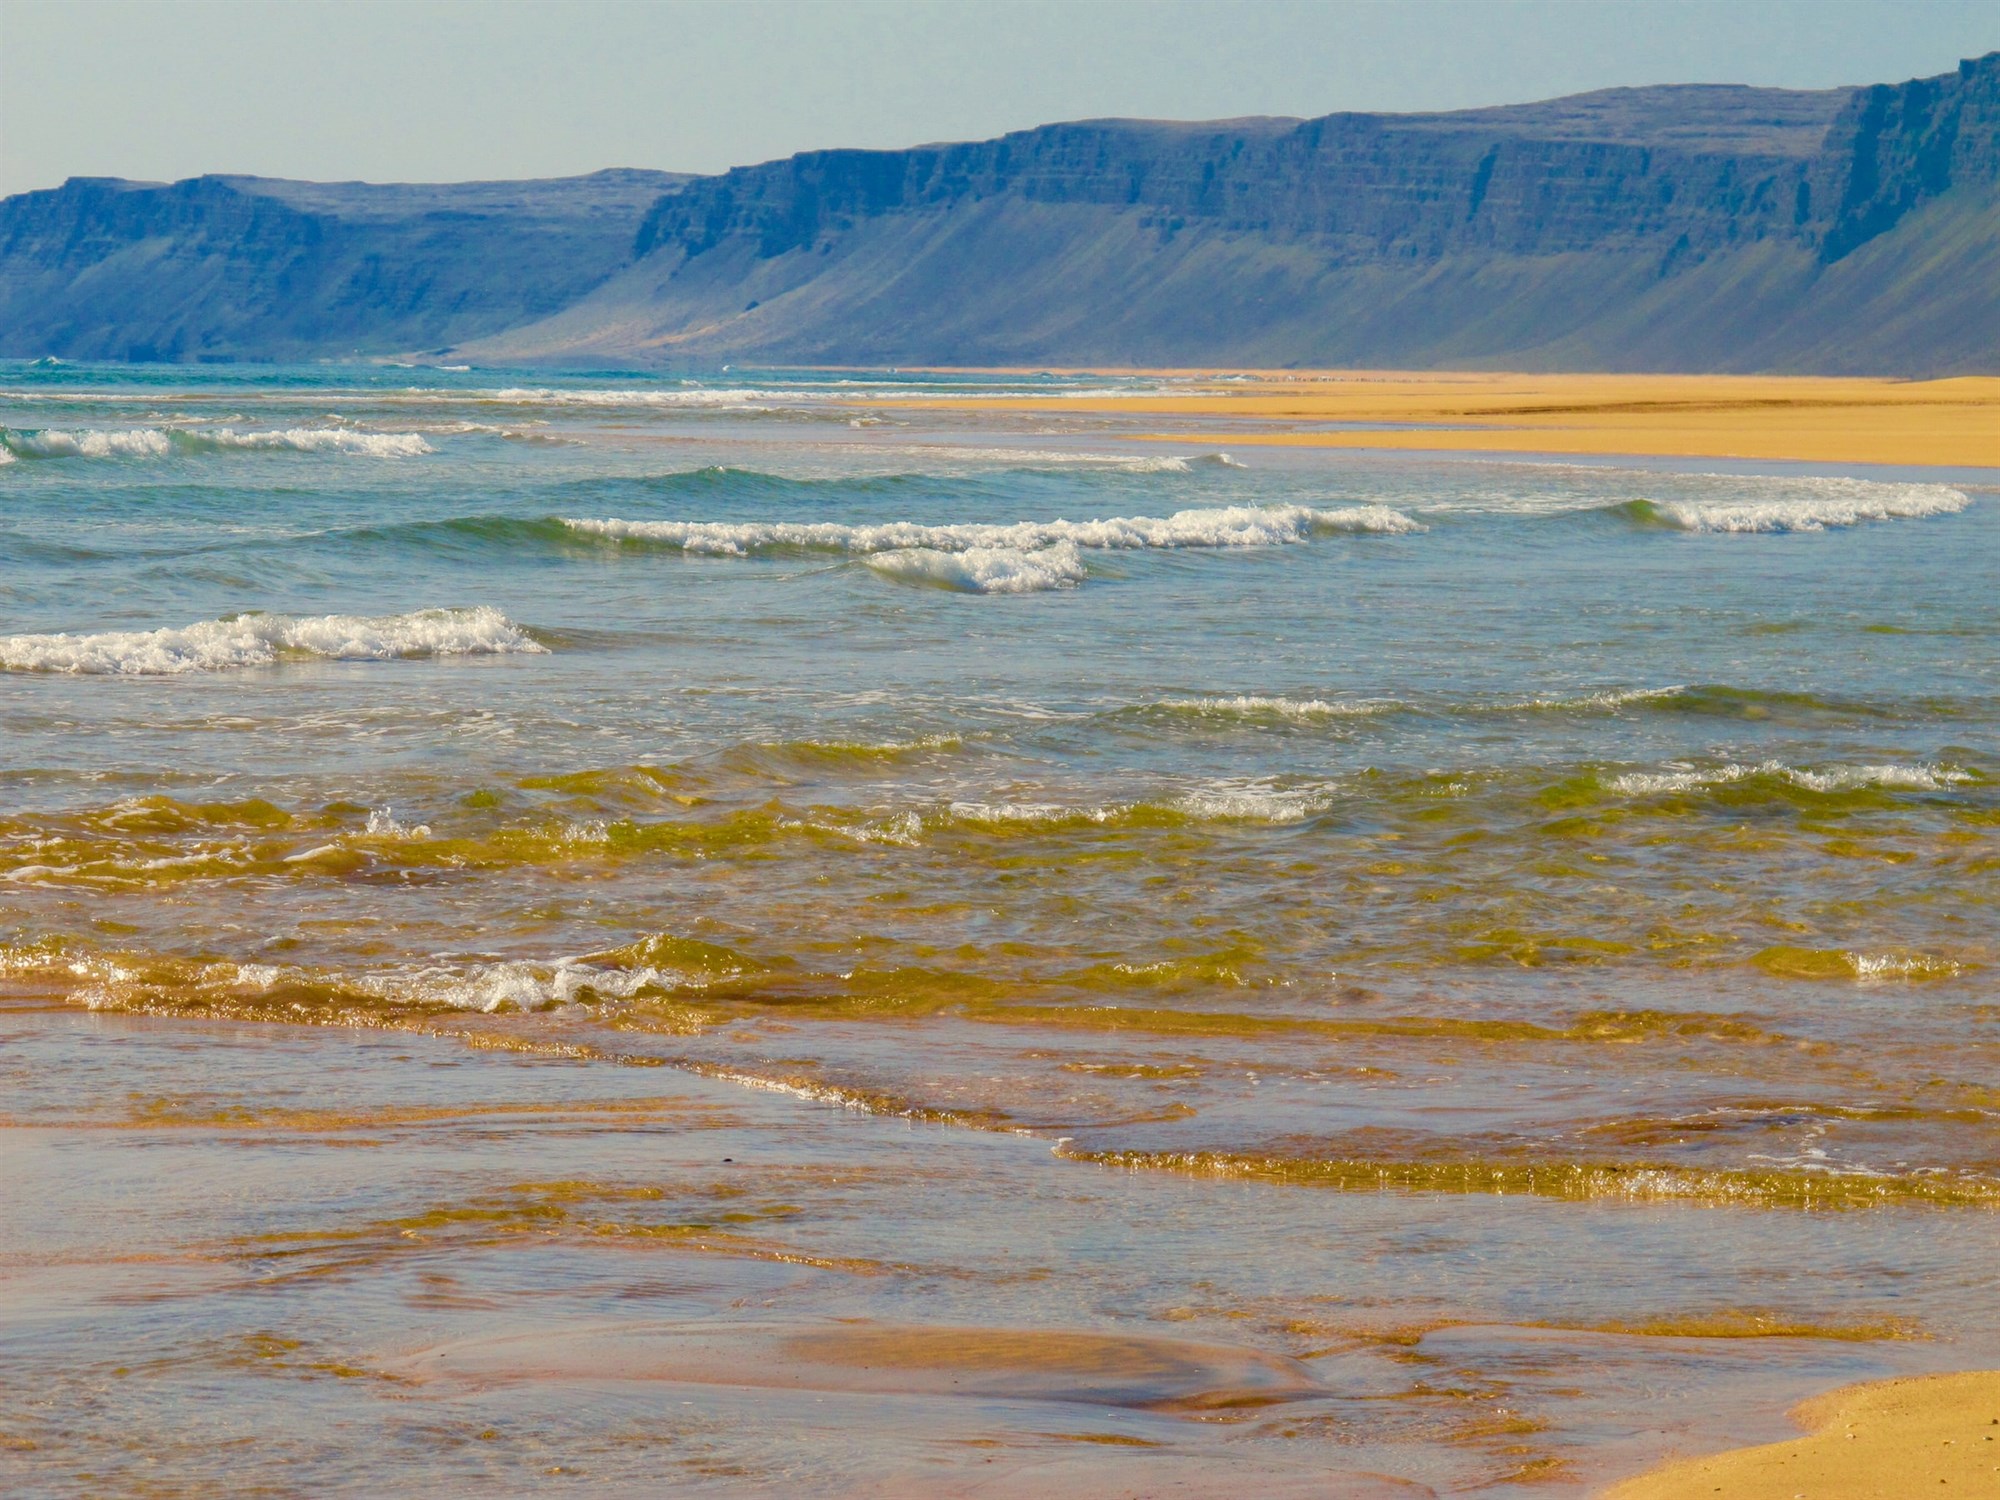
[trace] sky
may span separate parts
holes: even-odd
[[[1132,0],[0,0],[0,194],[55,186],[72,174],[171,180],[215,171],[334,180],[434,181],[567,175],[615,165],[709,172],[807,150],[981,138],[1050,121],[1109,116],[1188,118],[1444,109],[1516,102],[1617,85],[1721,81],[1815,89],[1936,74],[2000,45],[2000,6],[1986,0]]]

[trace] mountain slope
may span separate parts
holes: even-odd
[[[648,209],[686,177],[664,172],[607,171],[576,179],[425,186],[296,183],[243,177],[204,177],[170,185],[76,178],[57,190],[19,195],[0,202],[0,354],[139,360],[300,359],[425,348],[517,326],[567,306],[630,261],[633,227]]]
[[[1111,120],[1045,128],[987,142],[893,153],[819,152],[699,181],[659,204],[639,231],[637,264],[561,315],[474,347],[476,357],[897,363],[1354,364],[1952,373],[2000,367],[2000,53],[1936,80],[1828,93],[1706,87],[1615,90],[1546,104],[1428,116],[1353,116],[1181,126]]]
[[[166,188],[84,182],[0,202],[0,354],[274,358],[422,349],[485,362],[1486,366],[1946,374],[2000,369],[2000,52],[1933,79],[1822,93],[1705,85],[1613,90],[1542,103],[1444,114],[1174,123],[1105,120],[1049,126],[988,141],[889,151],[825,151],[690,180],[627,172],[553,183],[381,189],[204,178]]]

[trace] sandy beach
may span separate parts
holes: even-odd
[[[1722,1493],[1736,1500],[1891,1500],[1920,1493],[1992,1492],[2000,1477],[2000,1372],[1974,1372],[1849,1386],[1803,1404],[1793,1415],[1811,1434],[1803,1438],[1674,1463],[1613,1487],[1605,1500],[1680,1500]]]
[[[2000,466],[2000,378],[1970,377],[1930,381],[1715,375],[1538,375],[1483,373],[1177,371],[1190,384],[1186,395],[1072,395],[1050,400],[961,401],[951,405],[1022,411],[1152,414],[1164,419],[1155,435],[1163,440],[1402,450],[1670,456],[1922,466]]]

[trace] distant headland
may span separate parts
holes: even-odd
[[[2000,372],[2000,51],[1933,78],[1828,92],[1699,85],[1610,90],[1535,104],[1447,113],[1170,123],[1113,119],[1046,126],[979,143],[815,152],[706,177],[628,169],[542,182],[375,186],[211,176],[166,185],[90,178],[0,201],[0,357],[209,362],[425,357],[527,365],[710,367],[720,364],[1203,365],[1940,375]]]

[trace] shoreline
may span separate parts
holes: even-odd
[[[2000,1370],[1900,1378],[1841,1387],[1798,1405],[1791,1415],[1808,1433],[1795,1439],[1667,1462],[1605,1489],[1601,1500],[1706,1500],[1719,1492],[1737,1500],[1792,1500],[1803,1494],[1818,1500],[1882,1500],[1944,1488],[1949,1495],[2000,1484]]]
[[[1191,381],[1186,394],[884,400],[867,404],[914,410],[979,410],[1159,418],[1143,436],[1156,441],[1427,451],[1857,463],[1891,466],[2000,468],[2000,377],[1965,376],[1923,382],[1869,378],[1677,375],[1548,375],[1374,372],[1196,374],[1178,371],[1141,372]]]

